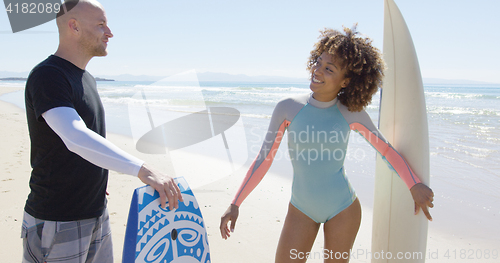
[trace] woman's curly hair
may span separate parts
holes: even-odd
[[[376,48],[372,46],[372,39],[357,36],[356,25],[351,29],[343,27],[344,33],[328,28],[322,31],[318,41],[315,45],[314,49],[311,53],[309,60],[307,64],[307,68],[310,72],[320,56],[325,52],[340,60],[341,65],[346,69],[346,73],[345,77],[350,79],[348,86],[341,89],[337,96],[340,102],[346,106],[351,111],[362,111],[371,101],[373,94],[377,92],[378,87],[382,85],[383,73],[385,66],[380,51]]]

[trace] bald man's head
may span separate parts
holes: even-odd
[[[60,33],[63,33],[68,21],[71,19],[81,20],[83,16],[93,9],[104,10],[103,6],[98,2],[94,0],[67,0],[62,4],[59,12],[57,15],[56,22]]]
[[[59,32],[60,44],[73,51],[82,53],[82,55],[91,57],[96,56],[104,56],[108,54],[106,50],[108,39],[113,36],[107,24],[107,18],[103,6],[98,2],[94,0],[69,0],[64,2],[58,15],[56,20]]]

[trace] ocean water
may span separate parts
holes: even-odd
[[[435,201],[436,208],[432,210],[435,221],[430,226],[439,231],[443,231],[454,237],[464,235],[486,239],[496,244],[500,244],[500,190],[500,85],[424,85],[429,125],[431,176],[431,186],[436,194]],[[205,107],[230,107],[238,110],[245,127],[249,162],[255,158],[255,147],[259,147],[268,125],[275,105],[281,98],[310,92],[308,83],[249,83],[227,82],[185,82],[179,81],[174,83],[113,81],[115,82],[98,82],[98,89],[105,107],[108,132],[116,133],[132,136],[130,105],[144,105],[144,98],[140,95],[142,90],[146,94],[148,107],[179,114],[198,112]],[[370,200],[373,195],[373,182],[375,166],[375,151],[359,136],[352,132],[349,150],[352,158],[346,159],[346,170],[361,199]],[[378,120],[379,93],[377,93],[366,110],[376,124]],[[2,100],[23,106],[23,91],[1,96]],[[24,82],[0,82],[0,86],[24,86]]]
[[[490,85],[473,86],[425,85],[425,92],[428,115],[431,157],[439,163],[454,163],[447,168],[447,175],[439,175],[443,178],[454,179],[452,183],[466,186],[471,190],[485,194],[495,195],[500,187],[500,86]],[[130,98],[136,93],[138,88],[143,89],[150,93],[154,94],[154,99],[148,99],[148,103],[153,106],[168,105],[182,111],[190,112],[189,107],[196,105],[194,97],[195,92],[201,92],[206,106],[213,107],[225,106],[235,108],[239,110],[246,126],[250,126],[265,133],[275,105],[283,97],[309,93],[309,83],[258,83],[200,82],[198,86],[190,87],[181,85],[167,88],[150,83],[116,82],[99,82],[99,91],[108,114],[109,132],[122,133],[128,129],[114,129],[121,123],[127,123],[123,119],[126,114],[122,109],[123,105],[130,103],[141,103],[142,98]],[[380,93],[376,93],[367,109],[374,122],[377,123]],[[464,171],[474,171],[475,176],[482,174],[477,183],[482,182],[491,187],[475,187],[468,184],[464,179],[473,175],[462,175]],[[456,174],[449,173],[454,170]]]

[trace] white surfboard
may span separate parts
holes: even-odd
[[[406,160],[423,183],[429,185],[429,146],[427,116],[423,85],[418,61],[412,39],[403,17],[393,0],[384,0],[384,42],[383,51],[384,59],[387,65],[382,92],[380,106],[379,129],[394,147]],[[376,167],[372,241],[372,262],[425,262],[428,221],[422,212],[414,216],[414,203],[408,188],[395,172],[391,171],[381,158],[377,156]]]

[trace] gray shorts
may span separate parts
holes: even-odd
[[[77,221],[49,221],[37,219],[25,212],[24,215],[21,238],[23,238],[23,263],[27,262],[34,263],[56,262],[75,263],[88,263],[92,262],[105,263],[113,263],[113,253],[108,210],[106,209],[101,217]]]

